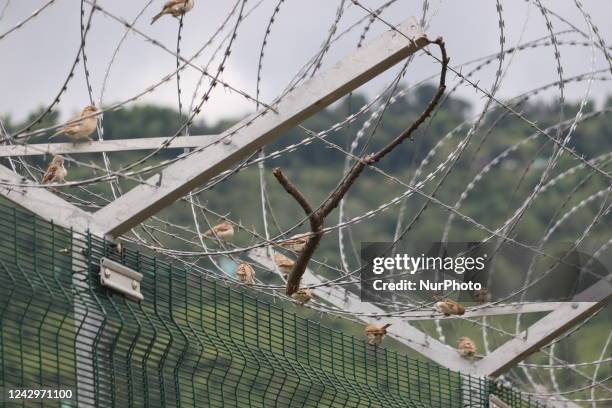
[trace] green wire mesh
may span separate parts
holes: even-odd
[[[252,296],[200,272],[179,268],[132,249],[117,250],[110,242],[64,230],[19,209],[0,202],[0,389],[41,387],[74,390],[73,398],[67,401],[47,400],[38,403],[46,406],[155,407],[457,407],[488,407],[489,394],[494,393],[513,408],[542,406],[511,389],[498,386],[489,380],[470,377],[381,348],[367,345],[361,338],[345,335]],[[141,291],[146,299],[136,303],[100,286],[98,274],[101,257],[110,258],[142,273]]]

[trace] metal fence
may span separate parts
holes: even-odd
[[[169,407],[329,407],[488,407],[489,394],[494,393],[512,408],[541,406],[513,390],[497,386],[488,380],[469,377],[380,347],[369,346],[362,339],[337,332],[280,307],[266,302],[199,272],[176,267],[133,249],[118,251],[111,243],[86,235],[75,234],[43,221],[24,211],[0,202],[0,386],[4,391],[4,403],[10,403],[6,390],[20,388],[71,389],[74,394],[71,400],[46,400],[36,403],[50,406]],[[144,274],[141,289],[145,299],[136,303],[101,286],[98,275],[101,257],[112,259]],[[11,401],[28,406],[33,402]]]

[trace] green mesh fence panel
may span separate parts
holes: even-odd
[[[45,400],[36,404],[48,406],[157,407],[488,407],[489,394],[494,393],[511,406],[516,408],[541,406],[511,389],[498,387],[489,380],[466,376],[378,347],[368,346],[363,340],[326,328],[316,321],[305,319],[290,311],[258,299],[241,289],[230,287],[221,281],[198,272],[179,268],[133,249],[125,249],[120,253],[108,242],[86,235],[74,234],[39,219],[26,212],[0,202],[0,386],[4,391],[3,404],[7,405],[6,391],[15,388],[36,388],[71,389],[74,394],[71,400]],[[143,302],[134,302],[101,286],[98,275],[101,257],[110,258],[144,274],[141,290],[145,298]]]

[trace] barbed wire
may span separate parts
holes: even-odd
[[[587,157],[574,145],[579,127],[609,118],[609,107],[590,109],[592,84],[608,85],[612,68],[609,47],[581,1],[573,0],[586,31],[539,0],[526,1],[528,14],[532,7],[540,14],[547,35],[523,41],[531,19],[525,17],[518,41],[509,46],[509,21],[501,0],[496,0],[497,50],[491,54],[448,67],[456,77],[421,134],[403,175],[391,166],[367,166],[368,175],[396,192],[364,203],[358,193],[347,195],[341,202],[337,219],[323,228],[324,239],[337,235],[336,244],[325,243],[339,254],[335,260],[317,255],[311,261],[311,269],[320,282],[309,286],[322,296],[304,306],[316,312],[360,323],[367,319],[401,318],[418,311],[433,313],[433,302],[391,300],[381,303],[381,314],[345,310],[340,303],[330,303],[325,291],[338,290],[351,295],[364,267],[354,246],[365,230],[377,231],[376,224],[392,217],[393,231],[386,235],[393,251],[417,235],[417,229],[433,218],[442,218],[441,242],[447,242],[466,226],[484,237],[481,242],[494,242],[494,254],[508,243],[524,248],[531,257],[522,285],[502,299],[467,307],[468,311],[492,308],[514,299],[526,305],[528,290],[554,272],[552,267],[537,271],[538,260],[544,259],[592,274],[593,263],[608,254],[612,239],[602,226],[610,215],[611,151],[600,151],[595,157]],[[153,1],[147,0],[130,20],[93,0],[80,0],[80,45],[67,76],[61,79],[59,91],[35,118],[17,129],[8,129],[0,118],[0,140],[5,144],[27,144],[61,128],[65,123],[40,126],[55,111],[69,89],[81,86],[73,77],[82,63],[85,89],[90,103],[95,104],[98,89],[98,140],[105,140],[104,117],[139,101],[166,84],[176,81],[178,124],[166,141],[151,151],[128,160],[112,158],[110,152],[99,153],[99,160],[86,162],[68,154],[65,161],[85,174],[60,185],[43,185],[38,181],[44,172],[39,161],[23,157],[7,159],[10,168],[25,178],[21,184],[0,179],[0,185],[9,189],[46,188],[81,208],[96,210],[118,198],[133,184],[155,185],[145,177],[221,143],[226,143],[239,131],[276,112],[275,108],[289,93],[330,65],[335,48],[345,37],[354,37],[353,47],[362,48],[373,28],[394,31],[402,35],[390,11],[398,1],[339,1],[330,4],[331,17],[321,34],[322,40],[313,55],[308,57],[277,96],[266,102],[261,92],[274,76],[266,71],[279,64],[269,61],[269,51],[282,34],[276,23],[291,16],[291,5],[284,0],[262,0],[247,8],[248,0],[236,0],[215,30],[189,57],[185,53],[186,28],[193,24],[188,15],[177,18],[176,46],[174,50],[138,27]],[[300,138],[256,151],[178,201],[189,208],[188,223],[175,221],[172,216],[154,216],[126,235],[124,239],[150,249],[196,271],[238,285],[243,285],[225,264],[253,263],[258,274],[252,289],[284,301],[285,278],[273,261],[270,267],[253,262],[250,256],[252,250],[265,247],[268,258],[278,252],[294,258],[297,254],[282,247],[285,239],[302,231],[308,216],[297,217],[288,223],[275,185],[267,184],[269,163],[278,159],[291,160],[306,148],[333,151],[344,165],[336,168],[338,178],[347,172],[353,162],[381,138],[393,108],[434,77],[419,78],[410,85],[404,83],[413,61],[442,61],[425,48],[396,67],[377,92],[353,112],[351,95],[347,114],[318,130],[303,124],[296,128]],[[533,390],[529,394],[541,399],[587,403],[594,407],[607,402],[609,376],[600,378],[601,367],[610,361],[608,350],[612,333],[602,340],[601,349],[590,361],[566,361],[559,357],[559,343],[577,342],[576,334],[592,323],[601,311],[540,349],[546,362],[522,362],[512,374],[513,380]],[[103,105],[122,46],[130,35],[175,60],[176,66],[132,96]],[[247,121],[213,137],[205,145],[169,155],[168,148],[177,137],[188,137],[195,122],[216,99],[219,85],[233,96],[247,101],[254,111]],[[478,318],[433,319],[433,325],[420,325],[426,336],[448,343],[464,325],[477,327],[486,353],[502,342],[519,336],[523,329],[524,315],[517,312],[512,329],[493,316]],[[492,221],[483,214],[472,214],[471,206],[502,167],[533,151],[520,170],[505,213]],[[230,214],[205,201],[220,188],[230,188],[251,172],[257,172],[257,197],[260,228],[246,226],[241,219],[252,214]],[[554,81],[510,97],[509,75],[523,52],[550,49],[557,76]],[[239,63],[229,57],[237,51],[247,21],[262,28],[255,64],[254,96],[241,81],[223,79],[225,71]],[[94,13],[124,30],[103,71],[92,65],[88,56],[96,51],[89,37],[96,28]],[[439,132],[434,125],[458,93],[469,88],[485,100],[476,113],[462,119],[449,132]],[[549,251],[546,244],[561,236],[570,236],[571,248],[580,248],[589,237],[602,240],[586,265],[577,265]],[[557,90],[558,97],[551,106],[558,109],[558,117],[541,126],[526,113],[535,96]],[[485,149],[507,120],[516,120],[534,133],[503,144],[504,148],[486,157]],[[515,233],[552,196],[555,200],[545,227],[534,242],[529,242]],[[15,32],[29,26],[33,30],[37,20],[57,3],[50,0],[0,33],[0,41],[13,41]],[[207,241],[203,233],[214,226],[217,219],[230,222],[243,237],[239,242]],[[566,75],[566,49],[588,48],[589,56],[578,75]],[[437,13],[426,0],[422,2],[420,24],[426,28],[436,22]],[[586,86],[573,112],[567,99],[569,86]],[[252,19],[262,4],[271,4],[271,13],[259,20]],[[559,381],[565,371],[573,373],[583,382]],[[0,6],[0,20],[6,21],[10,0]],[[547,392],[535,389],[543,381],[551,386]],[[197,80],[192,83],[184,72],[196,72]],[[190,86],[193,90],[190,103],[183,96]],[[605,59],[606,68],[597,67],[597,56]],[[470,170],[464,177],[462,167],[468,161]],[[350,135],[340,143],[337,139],[342,134]],[[422,152],[425,140],[432,142]],[[93,85],[95,79],[101,79],[99,87]]]

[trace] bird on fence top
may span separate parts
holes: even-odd
[[[472,358],[476,355],[477,349],[475,344],[470,338],[466,337],[460,337],[458,340],[458,351],[461,356],[465,358]]]
[[[239,280],[243,283],[249,285],[253,285],[255,282],[255,269],[249,264],[244,262],[239,264],[236,273]]]
[[[235,230],[233,225],[229,222],[223,222],[216,225],[212,228],[203,234],[206,237],[221,240],[227,241],[232,239],[234,235]]]
[[[485,304],[490,302],[491,300],[491,295],[487,288],[482,288],[482,289],[474,291],[473,296],[476,301],[480,304]]]
[[[286,279],[287,276],[291,271],[295,265],[295,261],[282,254],[278,253],[274,254],[274,261]]]
[[[465,308],[460,304],[450,299],[444,298],[438,295],[434,295],[434,301],[436,299],[435,308],[438,312],[444,314],[445,316],[456,315],[463,315],[465,312]]]
[[[312,300],[313,296],[312,290],[308,288],[300,288],[299,290],[290,296],[295,300],[301,305],[303,305],[311,300]]]
[[[151,25],[164,15],[171,15],[174,17],[179,17],[190,11],[194,6],[194,0],[169,0],[164,6],[161,12],[152,18]]]
[[[380,346],[384,338],[387,333],[387,328],[392,325],[389,323],[382,325],[378,325],[374,323],[369,323],[366,327],[364,332],[367,339],[367,344],[375,346]]]
[[[53,159],[49,165],[43,177],[42,182],[43,184],[65,182],[65,178],[67,174],[67,171],[64,166],[64,157],[57,155]]]
[[[302,251],[306,245],[309,239],[309,233],[305,233],[303,234],[298,234],[293,236],[286,240],[280,241],[280,246],[288,250],[298,253]]]
[[[93,140],[89,136],[97,129],[97,116],[94,115],[98,112],[97,107],[90,105],[83,109],[80,115],[72,119],[63,127],[50,137],[51,138],[64,134],[66,135],[75,143],[80,140],[84,139],[91,142]]]

